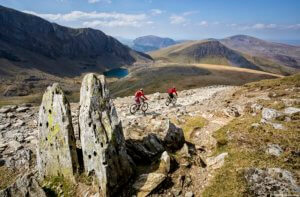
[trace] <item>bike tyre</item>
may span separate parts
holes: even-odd
[[[144,102],[141,107],[141,109],[144,113],[145,112],[148,110],[148,103],[146,102]]]
[[[177,101],[177,98],[175,96],[172,100],[172,104],[175,105]]]
[[[130,106],[130,112],[131,114],[135,114],[138,108],[137,104],[134,104]]]

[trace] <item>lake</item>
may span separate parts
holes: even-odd
[[[127,69],[121,68],[115,68],[117,69],[112,69],[103,73],[106,77],[109,77],[122,78],[128,75],[129,73]]]

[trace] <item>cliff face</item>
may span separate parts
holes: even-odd
[[[50,59],[58,62],[52,66],[55,71],[55,65],[64,64],[59,60],[62,58],[69,60],[75,64],[83,60],[85,60],[79,64],[86,64],[96,66],[99,71],[104,70],[104,68],[115,67],[123,65],[130,65],[139,60],[148,61],[152,58],[144,54],[138,53],[123,45],[111,36],[107,36],[101,31],[88,28],[74,29],[55,24],[38,17],[0,6],[0,34],[1,58],[13,61],[17,59],[19,63],[23,61],[23,65],[33,64],[37,69],[47,64]],[[25,52],[19,52],[26,50],[34,58],[32,58]],[[33,59],[39,59],[39,66],[34,65],[38,64]],[[80,70],[76,70],[76,66],[74,66],[74,71],[80,74]],[[6,57],[14,57],[13,59]]]

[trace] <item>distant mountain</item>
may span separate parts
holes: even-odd
[[[131,47],[135,50],[143,52],[147,52],[152,51],[170,46],[176,44],[177,42],[172,39],[168,38],[164,38],[156,36],[150,35],[149,36],[145,36],[137,38],[134,40],[133,41],[134,45]]]
[[[291,45],[272,42],[265,41],[260,39],[244,35],[237,35],[231,37],[220,40],[223,44],[232,49],[240,51],[247,54],[251,56],[267,59],[281,65],[296,69],[300,69],[300,47]]]
[[[261,69],[246,59],[243,55],[238,52],[228,48],[220,42],[216,40],[211,40],[197,41],[193,41],[175,45],[161,50],[150,53],[151,56],[157,60],[160,60],[172,62],[193,63],[202,63],[215,64],[232,65],[238,67],[245,68],[249,68],[259,70]]]
[[[261,70],[273,73],[286,75],[295,73],[300,71],[300,66],[299,62],[300,54],[300,47],[283,44],[269,42],[252,37],[242,35],[238,35],[223,39],[222,40],[210,39],[199,41],[189,41],[156,51],[151,52],[150,55],[157,60],[171,62],[198,63],[204,63],[222,65],[228,65],[245,68],[250,68],[258,70]]]
[[[118,41],[127,46],[131,48],[134,44],[133,41],[133,39],[124,38],[119,36],[115,37]]]
[[[137,52],[122,44],[112,37],[107,35],[100,31],[88,28],[73,29],[49,22],[39,17],[23,13],[15,10],[0,6],[0,76],[13,76],[17,73],[33,70],[55,75],[60,76],[77,76],[84,72],[101,72],[109,69],[133,64],[138,61],[145,62],[151,62],[151,57],[143,53]]]

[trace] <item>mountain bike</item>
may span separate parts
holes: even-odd
[[[173,103],[171,104],[175,105],[177,101],[177,96],[174,95],[172,99],[169,95],[168,98],[167,98],[165,103],[167,107],[168,105],[169,107],[169,104]]]
[[[137,103],[131,105],[130,108],[130,113],[133,114],[134,114],[139,110],[143,111],[145,113],[147,111],[148,107],[148,103],[144,101],[146,100],[145,99],[141,99],[141,103],[140,105],[136,104]]]

